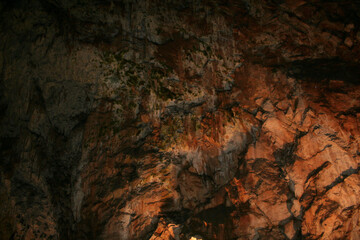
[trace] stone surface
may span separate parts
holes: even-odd
[[[150,239],[154,240],[213,239],[359,239],[360,149],[360,89],[359,4],[355,1],[259,1],[255,0],[229,1],[113,1],[19,0],[0,3],[0,172],[0,239]]]

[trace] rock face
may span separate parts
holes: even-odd
[[[1,20],[0,53],[0,182],[0,239],[152,239],[220,239],[360,239],[360,84],[360,5],[355,1],[260,1],[256,0],[222,1],[132,1],[128,0],[114,1],[19,0],[0,3]]]

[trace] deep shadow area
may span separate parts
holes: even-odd
[[[206,240],[211,239],[218,239],[222,240],[231,239],[232,227],[231,218],[231,214],[235,209],[231,207],[227,207],[223,204],[217,206],[213,208],[206,209],[200,212],[190,219],[187,225],[185,225],[184,232],[188,232],[194,234],[198,234]]]
[[[335,58],[333,59],[308,59],[296,61],[289,63],[285,68],[289,76],[298,79],[306,81],[317,82],[325,80],[342,80],[342,81],[357,85],[360,84],[360,64],[355,62],[347,62],[340,59]]]
[[[228,221],[230,214],[234,209],[230,207],[226,207],[225,205],[220,205],[213,208],[205,209],[207,210],[202,211],[196,215],[196,217],[208,223],[219,224],[224,224]]]

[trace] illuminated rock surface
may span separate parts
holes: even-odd
[[[1,123],[0,162],[0,239],[177,239],[360,239],[360,180],[359,176],[360,112],[360,5],[354,1],[265,1],[250,0],[236,1],[79,1],[54,0],[20,1],[0,3],[1,20],[0,51],[0,119]]]

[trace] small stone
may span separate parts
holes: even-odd
[[[347,37],[344,42],[347,47],[351,48],[353,45],[353,41],[348,37]]]
[[[282,101],[277,103],[276,106],[277,108],[283,111],[287,110],[289,106],[289,102],[285,100]]]
[[[263,99],[261,98],[257,98],[255,101],[255,102],[258,106],[262,106],[261,105],[263,101]]]
[[[197,175],[197,173],[196,169],[192,166],[190,167],[189,167],[188,171],[192,173],[196,173]]]
[[[301,206],[298,200],[294,200],[291,209],[292,214],[296,217],[299,217],[300,215],[301,210]]]
[[[258,111],[255,117],[256,119],[261,120],[262,120],[262,115],[263,115],[261,111]]]
[[[291,221],[287,223],[284,227],[284,231],[286,235],[289,239],[293,239],[294,235],[295,237],[296,231],[297,230],[295,230],[293,221]]]
[[[263,106],[263,109],[268,112],[273,112],[274,111],[274,107],[272,103],[268,100],[268,102],[267,100]]]
[[[351,32],[354,28],[354,24],[351,23],[351,24],[346,25],[344,29],[346,32]]]
[[[287,119],[292,120],[294,116],[294,113],[291,107],[290,107],[286,113],[286,115],[285,115]]]

